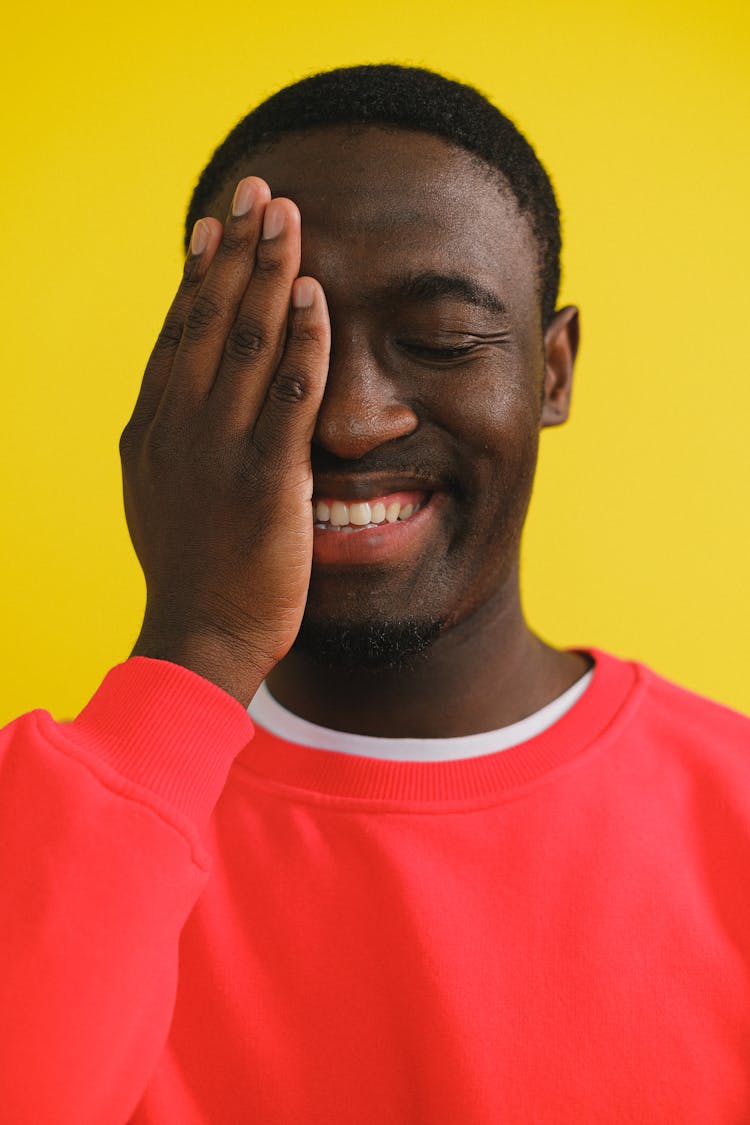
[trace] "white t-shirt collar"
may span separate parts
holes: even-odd
[[[247,711],[255,723],[277,737],[306,747],[386,760],[431,762],[467,759],[501,751],[531,739],[558,721],[583,695],[594,674],[593,667],[560,696],[533,714],[513,724],[492,731],[452,738],[387,738],[346,733],[314,724],[290,712],[275,700],[264,682],[260,687]]]

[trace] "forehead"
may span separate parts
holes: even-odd
[[[338,271],[355,270],[347,285],[358,282],[363,272],[382,283],[388,275],[457,269],[489,287],[502,287],[505,300],[514,289],[519,300],[537,299],[537,248],[527,220],[500,174],[468,152],[432,134],[368,126],[354,129],[338,126],[287,134],[265,151],[254,153],[238,167],[217,201],[215,216],[224,219],[236,181],[246,174],[259,175],[268,182],[273,194],[293,199],[302,213],[303,271],[317,275],[325,286],[336,283]]]

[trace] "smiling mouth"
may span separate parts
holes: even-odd
[[[313,499],[313,520],[315,529],[335,532],[352,533],[377,528],[383,525],[407,522],[425,506],[431,494],[424,491],[410,491],[394,493],[365,500],[347,501],[327,497]]]

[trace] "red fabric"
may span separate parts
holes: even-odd
[[[555,726],[518,747],[480,758],[444,763],[388,762],[292,745],[254,728],[242,707],[219,689],[176,665],[136,657],[113,669],[77,721],[61,725],[37,710],[0,733],[0,966],[0,1113],[4,1125],[299,1125],[583,1125],[737,1125],[750,1117],[750,720],[671,684],[641,666],[589,649],[597,664],[587,692]]]

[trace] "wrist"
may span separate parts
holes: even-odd
[[[243,705],[248,706],[266,674],[255,654],[233,639],[204,632],[176,634],[173,630],[160,629],[145,623],[130,655],[162,660],[183,666],[219,687]]]

